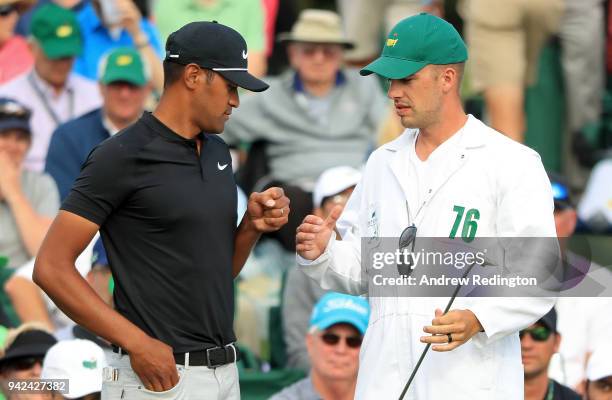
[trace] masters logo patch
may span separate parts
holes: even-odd
[[[117,58],[116,63],[119,66],[125,66],[130,64],[134,61],[133,60],[132,56],[128,55],[122,55]]]
[[[386,42],[386,46],[389,47],[394,47],[396,43],[397,43],[399,39],[397,37],[397,33],[394,33],[393,36],[393,38],[388,38]]]
[[[72,26],[68,25],[60,25],[56,30],[56,36],[60,38],[64,38],[69,36],[72,34],[73,30]]]

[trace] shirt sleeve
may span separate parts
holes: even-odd
[[[361,295],[367,293],[367,283],[361,273],[361,233],[359,229],[359,211],[362,207],[363,194],[361,181],[356,187],[350,197],[337,224],[345,232],[341,240],[337,240],[333,232],[324,253],[315,260],[310,261],[303,258],[297,253],[296,257],[299,268],[307,275],[318,283],[323,290],[331,290],[354,295]]]
[[[82,169],[72,189],[62,205],[61,209],[78,215],[91,221],[100,226],[108,217],[124,200],[131,193],[132,167],[132,158],[128,156],[128,152],[134,151],[126,146],[117,146],[115,140],[108,140],[99,145],[91,152]]]

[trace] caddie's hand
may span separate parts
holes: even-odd
[[[158,340],[149,337],[148,339],[139,343],[137,348],[129,349],[130,362],[133,369],[148,390],[156,391],[156,392],[169,390],[178,384],[179,378],[174,357],[172,348],[164,343]]]
[[[482,330],[482,326],[472,311],[468,310],[452,310],[445,314],[439,309],[435,309],[435,317],[432,321],[432,325],[423,327],[424,332],[432,334],[429,336],[425,336],[421,337],[421,342],[426,343],[432,343],[432,350],[441,352],[450,351],[460,346],[465,343],[477,333]]]
[[[296,241],[296,252],[305,259],[310,260],[315,260],[324,252],[332,234],[335,229],[336,223],[342,212],[343,208],[341,205],[337,205],[332,210],[325,220],[312,214],[305,217],[301,225],[297,228]]]
[[[289,206],[290,200],[284,195],[284,191],[280,188],[276,187],[272,187],[260,193],[255,192],[250,195],[247,208],[247,216],[251,225],[260,233],[276,231],[288,222],[288,217],[290,210]]]

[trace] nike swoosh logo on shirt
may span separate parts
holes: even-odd
[[[243,50],[242,55],[243,59],[247,59],[248,57],[248,52],[247,52]]]
[[[224,170],[227,166],[228,164],[227,163],[223,165],[221,165],[218,161],[217,166],[219,170]]]

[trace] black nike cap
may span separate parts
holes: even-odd
[[[248,65],[248,51],[246,42],[240,33],[229,27],[216,22],[199,21],[187,24],[169,36],[166,43],[166,55],[165,60],[183,65],[193,63],[205,68],[215,71],[234,84],[245,89],[256,92],[260,92],[268,89],[269,85],[249,73],[247,69]]]

